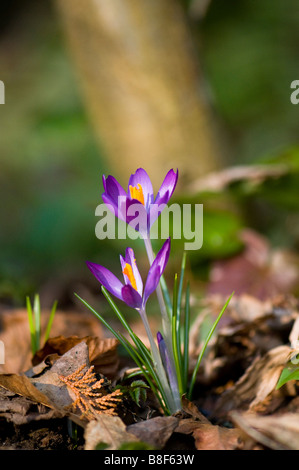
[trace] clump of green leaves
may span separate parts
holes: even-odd
[[[40,349],[41,343],[41,309],[40,298],[38,294],[35,294],[33,304],[32,306],[29,296],[26,297],[26,304],[28,316],[29,325],[31,340],[31,350],[33,355]],[[52,307],[47,325],[44,337],[44,343],[48,340],[56,311],[57,307],[57,301],[55,301]]]
[[[184,253],[179,280],[177,274],[175,276],[172,299],[170,297],[164,278],[162,277],[160,281],[170,321],[174,365],[178,380],[179,390],[180,396],[186,395],[189,400],[191,400],[198,372],[201,362],[210,340],[233,295],[233,292],[224,305],[219,314],[206,335],[203,346],[197,359],[191,378],[189,376],[189,352],[190,316],[190,287],[188,282],[186,287],[185,294],[183,296],[184,277],[186,262],[186,253]],[[152,391],[157,398],[165,414],[167,415],[172,414],[167,406],[163,388],[161,385],[159,376],[153,366],[149,351],[141,340],[132,330],[124,316],[111,297],[105,288],[101,285],[101,289],[109,304],[132,341],[132,343],[123,335],[112,327],[102,316],[77,294],[76,296],[104,325],[119,341],[122,346],[131,357],[139,368]],[[140,381],[136,381],[135,385],[129,393],[134,401],[138,404],[144,395],[146,389],[141,385]]]

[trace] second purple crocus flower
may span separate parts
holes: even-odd
[[[125,257],[120,256],[120,260],[124,281],[123,283],[110,271],[103,266],[91,262],[87,262],[87,266],[101,284],[113,295],[123,301],[129,306],[138,310],[144,310],[147,301],[150,295],[156,290],[169,258],[170,248],[170,238],[168,238],[162,246],[150,268],[147,277],[144,289],[142,280],[137,266],[134,252],[132,248],[126,248]]]

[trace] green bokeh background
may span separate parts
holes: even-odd
[[[0,107],[0,146],[1,164],[0,181],[1,217],[0,240],[0,300],[17,305],[23,304],[25,295],[38,291],[46,285],[51,285],[60,296],[62,285],[69,293],[77,282],[91,282],[85,264],[87,259],[111,265],[118,262],[118,250],[124,248],[121,242],[101,242],[95,238],[95,208],[99,203],[102,190],[101,175],[109,172],[109,162],[97,144],[81,100],[81,89],[65,46],[62,30],[52,3],[48,1],[15,1],[14,8],[7,2],[2,2],[0,33],[0,78],[6,84],[6,104]],[[253,189],[239,184],[220,196],[205,194],[199,202],[206,204],[204,247],[195,255],[197,266],[204,265],[212,259],[229,256],[242,248],[236,234],[241,226],[251,226],[270,238],[273,244],[299,250],[298,204],[299,164],[298,138],[299,106],[290,104],[291,81],[299,78],[299,10],[297,0],[238,0],[212,0],[205,18],[190,17],[190,24],[205,76],[206,90],[215,113],[228,143],[229,155],[228,165],[250,164],[270,161],[290,164],[290,173],[276,182],[271,181]],[[238,210],[223,209],[218,202],[228,199],[238,206]],[[182,1],[188,15],[196,2]],[[71,294],[64,299],[66,304],[71,298]]]

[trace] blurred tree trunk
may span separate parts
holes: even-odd
[[[87,110],[91,117],[97,135],[109,161],[109,168],[125,182],[126,176],[142,165],[147,170],[155,184],[160,185],[163,172],[171,168],[179,168],[182,182],[186,182],[217,168],[219,164],[219,153],[217,133],[204,92],[197,54],[193,46],[190,31],[181,5],[176,0],[56,0],[68,41],[82,82]]]

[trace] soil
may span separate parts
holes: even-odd
[[[29,423],[18,426],[5,420],[0,420],[0,450],[84,450],[84,444],[82,429],[72,424],[65,418],[34,422]],[[72,427],[73,426],[74,437],[71,437]]]

